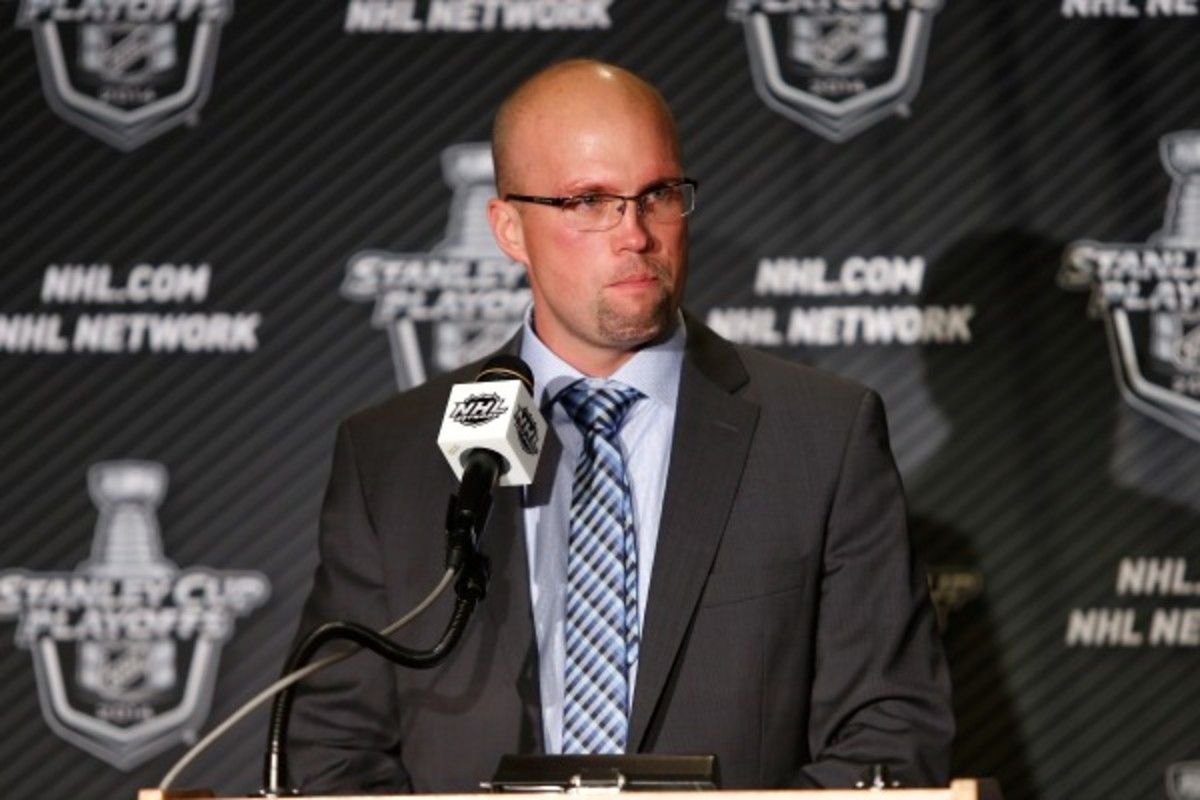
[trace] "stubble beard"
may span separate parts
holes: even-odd
[[[671,271],[659,263],[647,261],[646,265],[657,286],[657,297],[647,306],[633,311],[621,308],[602,297],[597,308],[597,331],[606,345],[629,349],[643,346],[657,340],[670,330],[675,317],[677,305],[673,289]]]

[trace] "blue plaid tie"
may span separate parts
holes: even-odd
[[[627,738],[630,669],[638,657],[637,557],[632,500],[618,433],[625,414],[642,393],[629,387],[591,389],[581,380],[560,393],[559,400],[584,436],[583,448],[575,470],[570,515],[565,635],[566,657],[562,752],[603,754],[624,752]]]

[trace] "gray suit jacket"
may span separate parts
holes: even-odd
[[[945,784],[953,729],[948,680],[924,580],[910,553],[902,491],[890,451],[882,406],[876,394],[847,380],[728,343],[690,318],[675,435],[643,634],[629,740],[631,751],[718,755],[724,787],[851,786],[872,763],[886,763],[905,785]],[[403,670],[365,652],[310,680],[297,703],[292,725],[291,771],[308,792],[385,791],[471,791],[492,774],[501,754],[542,751],[537,662],[519,492],[500,489],[481,546],[493,565],[489,592],[449,661],[429,671]],[[302,620],[302,631],[326,619],[350,619],[379,628],[405,613],[435,585],[443,568],[443,533],[447,500],[457,484],[434,447],[450,384],[473,379],[475,365],[434,380],[348,419],[339,430],[331,477],[321,518],[319,571]],[[447,598],[395,638],[411,647],[430,647],[442,632],[452,600]]]

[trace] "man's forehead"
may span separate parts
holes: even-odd
[[[652,142],[655,133],[639,139],[637,147],[613,147],[602,153],[571,147],[568,142],[561,141],[542,147],[518,147],[513,167],[517,177],[523,181],[535,183],[540,191],[550,191],[561,195],[600,192],[626,195],[639,193],[653,187],[682,177],[682,168],[675,150],[664,137]]]
[[[513,138],[524,148],[534,147],[543,152],[553,149],[586,153],[603,149],[609,142],[622,139],[638,140],[637,150],[659,150],[678,154],[678,144],[672,120],[659,105],[641,98],[578,94],[562,97],[556,101],[548,97],[518,117],[512,131]]]
[[[627,193],[632,190],[630,184],[678,177],[680,150],[672,116],[661,96],[650,85],[632,73],[603,63],[570,62],[552,67],[529,80],[503,105],[494,130],[498,180],[508,192],[519,182],[554,180],[556,191],[564,191],[564,184],[582,185],[593,182],[591,189]],[[591,174],[577,174],[567,166],[577,166],[595,152],[611,151],[616,144],[622,151],[614,166],[628,167],[630,161],[653,162],[637,176],[622,175],[612,178]]]
[[[547,119],[577,110],[589,110],[594,114],[602,111],[623,110],[635,114],[637,110],[648,111],[670,121],[670,113],[661,97],[655,89],[636,75],[604,64],[585,62],[570,62],[550,69],[530,80],[512,99],[515,113],[519,116]]]

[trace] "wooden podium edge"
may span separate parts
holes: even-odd
[[[954,779],[949,788],[876,790],[841,789],[823,790],[746,790],[710,791],[703,794],[720,796],[721,800],[864,800],[881,794],[896,800],[979,800],[978,782],[973,779]],[[140,789],[136,800],[192,800],[196,798],[217,798],[210,789]],[[399,800],[412,795],[378,795],[356,796],[309,796],[306,800]],[[697,792],[656,792],[635,793],[653,796],[653,800],[696,800]],[[424,797],[442,800],[479,800],[485,794],[514,796],[519,793],[481,793],[472,794],[446,795],[428,795]],[[589,792],[580,792],[583,796]]]
[[[211,790],[199,789],[174,789],[164,790],[156,788],[143,788],[138,790],[137,800],[186,800],[192,798],[214,798],[215,796]]]

